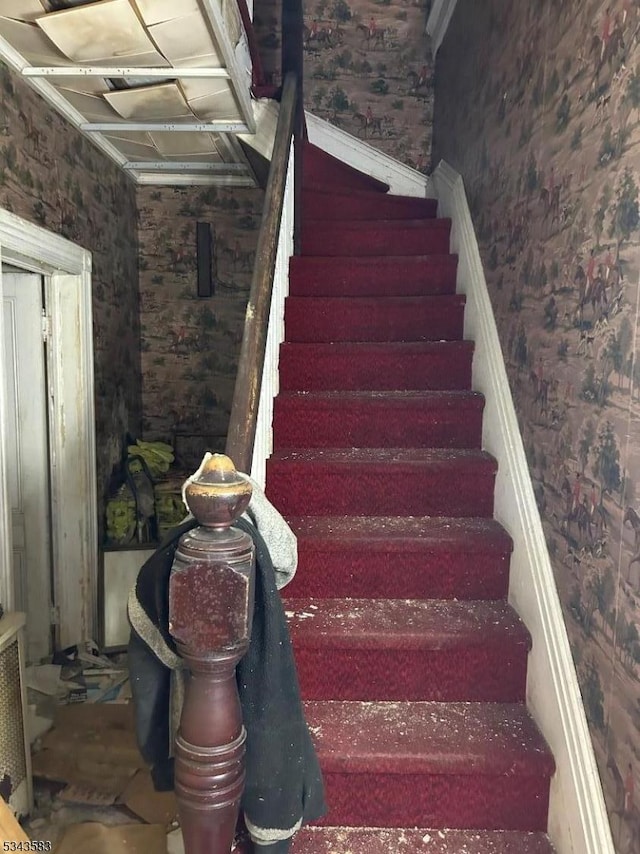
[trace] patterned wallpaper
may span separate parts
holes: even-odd
[[[640,852],[640,361],[638,357],[640,250],[640,7],[631,0],[541,0],[537,3],[514,3],[509,0],[461,0],[438,58],[433,162],[443,157],[462,172],[471,203],[516,406],[583,695],[618,853]]]
[[[264,196],[261,189],[185,188],[142,188],[138,190],[144,434],[146,439],[176,440],[176,449],[182,465],[191,471],[198,467],[205,450],[223,450],[226,434]],[[196,293],[196,254],[195,233],[197,221],[210,222],[214,238],[216,291],[214,297],[199,299]]]
[[[307,109],[404,163],[425,172],[430,168],[433,103],[433,61],[425,29],[431,3],[423,0],[306,0],[304,41],[305,61],[305,101]]]
[[[135,188],[123,172],[46,105],[44,101],[0,63],[0,206],[65,237],[91,251],[93,258],[93,302],[97,436],[97,457],[99,501],[103,498],[113,466],[120,461],[123,437],[127,429],[137,434],[141,427],[141,390]]]
[[[281,44],[282,22],[282,0],[255,0],[254,4],[253,25],[260,52],[260,56],[266,83],[276,85],[281,84]]]

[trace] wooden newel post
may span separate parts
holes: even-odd
[[[251,537],[230,525],[245,511],[251,497],[251,484],[239,477],[230,458],[217,454],[208,459],[186,489],[187,505],[200,526],[183,535],[176,552],[170,580],[169,628],[188,671],[183,708],[175,748],[175,787],[186,854],[230,854],[244,785],[244,761],[246,733],[243,726],[235,674],[236,665],[248,648],[253,611],[255,554]]]

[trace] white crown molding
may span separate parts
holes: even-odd
[[[365,142],[309,112],[305,112],[308,132],[308,137],[310,142],[348,165],[389,185],[390,193],[431,199],[434,195],[433,185],[430,177],[401,163]]]
[[[443,40],[456,7],[457,0],[434,0],[427,23],[427,33],[431,36],[433,53],[436,54]]]
[[[509,600],[531,632],[533,644],[528,663],[527,704],[554,756],[557,770],[552,781],[549,815],[549,835],[559,854],[614,854],[611,831],[553,572],[535,499],[473,225],[461,176],[442,161],[432,175],[439,202],[439,215],[452,217],[451,252],[459,252],[458,291],[466,293],[465,338],[474,339],[473,386],[485,395],[486,402],[483,426],[483,447],[497,458],[499,465],[495,498],[495,515],[512,537],[514,544],[511,566]]]

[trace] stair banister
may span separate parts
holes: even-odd
[[[169,584],[169,628],[187,670],[184,701],[175,746],[175,791],[183,837],[185,854],[229,854],[233,843],[245,778],[245,744],[246,738],[235,675],[236,666],[249,647],[253,610],[255,557],[253,542],[247,534],[231,526],[248,506],[252,492],[252,486],[238,475],[230,459],[217,453],[205,461],[185,488],[185,500],[199,525],[182,536],[176,551]]]
[[[252,616],[255,560],[251,538],[231,526],[249,503],[252,487],[236,473],[251,471],[269,329],[278,249],[281,271],[288,261],[287,242],[281,241],[281,224],[288,176],[291,196],[291,154],[296,116],[299,112],[297,76],[290,72],[285,77],[248,304],[226,447],[227,456],[216,454],[203,464],[185,490],[188,506],[201,526],[181,537],[170,578],[170,630],[188,672],[186,688],[175,752],[175,786],[186,854],[230,854],[244,785],[245,735],[235,677],[235,667],[248,648]],[[271,333],[271,358],[276,358],[279,339]],[[275,314],[282,314],[284,300],[281,296]]]
[[[246,312],[244,330],[226,444],[226,453],[234,462],[239,471],[250,472],[251,468],[261,392],[263,369],[266,349],[277,255],[287,176],[289,171],[291,143],[293,139],[298,98],[297,76],[291,71],[285,77],[259,235],[250,293]]]

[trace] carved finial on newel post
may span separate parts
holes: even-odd
[[[244,783],[244,761],[246,733],[243,726],[235,674],[236,665],[248,648],[252,621],[254,590],[254,547],[250,536],[230,526],[245,510],[251,498],[251,484],[239,477],[230,458],[217,454],[207,458],[185,488],[185,501],[200,526],[183,535],[177,549],[170,579],[169,628],[189,672],[175,751],[175,786],[186,854],[230,854]]]

